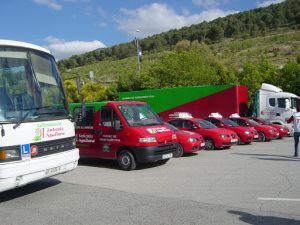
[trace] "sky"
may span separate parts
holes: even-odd
[[[208,21],[231,14],[282,2],[285,0],[155,0],[112,0],[108,1],[102,0],[1,0],[0,7],[1,11],[0,16],[0,39],[6,39],[27,42],[45,47],[50,50],[57,60],[66,58],[72,55],[91,51],[99,48],[108,47],[122,43],[132,41],[135,37],[142,38],[170,30],[201,23],[204,21]]]

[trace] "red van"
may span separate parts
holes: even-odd
[[[81,103],[70,103],[70,110],[75,118],[76,128],[76,144],[80,151],[80,156],[94,157],[108,159],[117,159],[120,169],[127,170],[131,170],[135,169],[138,163],[157,162],[166,162],[171,158],[178,147],[177,138],[175,132],[168,127],[164,123],[145,102],[108,101],[106,102],[97,102],[85,103],[83,108]]]

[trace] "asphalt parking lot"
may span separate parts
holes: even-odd
[[[1,224],[92,224],[234,224],[300,224],[300,158],[293,157],[293,138],[287,138],[265,143],[254,143],[250,145],[238,146],[233,147],[229,150],[203,151],[198,154],[172,159],[166,164],[162,165],[154,164],[142,166],[133,171],[123,171],[119,170],[116,162],[93,159],[82,159],[76,170],[17,189],[5,192],[0,194],[0,206]]]

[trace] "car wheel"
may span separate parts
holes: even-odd
[[[119,167],[123,170],[128,170],[126,171],[134,170],[136,167],[136,161],[132,153],[128,150],[123,150],[119,153],[118,157],[118,161]]]
[[[205,138],[205,149],[207,150],[211,150],[215,149],[215,146],[213,140],[210,138]]]
[[[184,152],[183,146],[180,144],[179,144],[177,149],[175,153],[174,152],[174,157],[179,158],[177,157],[182,157]]]
[[[258,132],[259,138],[260,143],[261,142],[265,142],[266,141],[266,137],[264,133],[260,132]]]

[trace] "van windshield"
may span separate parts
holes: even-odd
[[[163,124],[163,122],[153,111],[148,105],[140,104],[126,104],[122,105],[119,105],[118,108],[127,122],[129,126],[142,126],[159,125]]]
[[[62,84],[54,58],[49,54],[38,51],[30,50],[22,48],[4,47],[0,47],[0,122],[13,122],[20,123],[24,121],[34,121],[45,120],[64,117],[68,116],[68,108]]]

